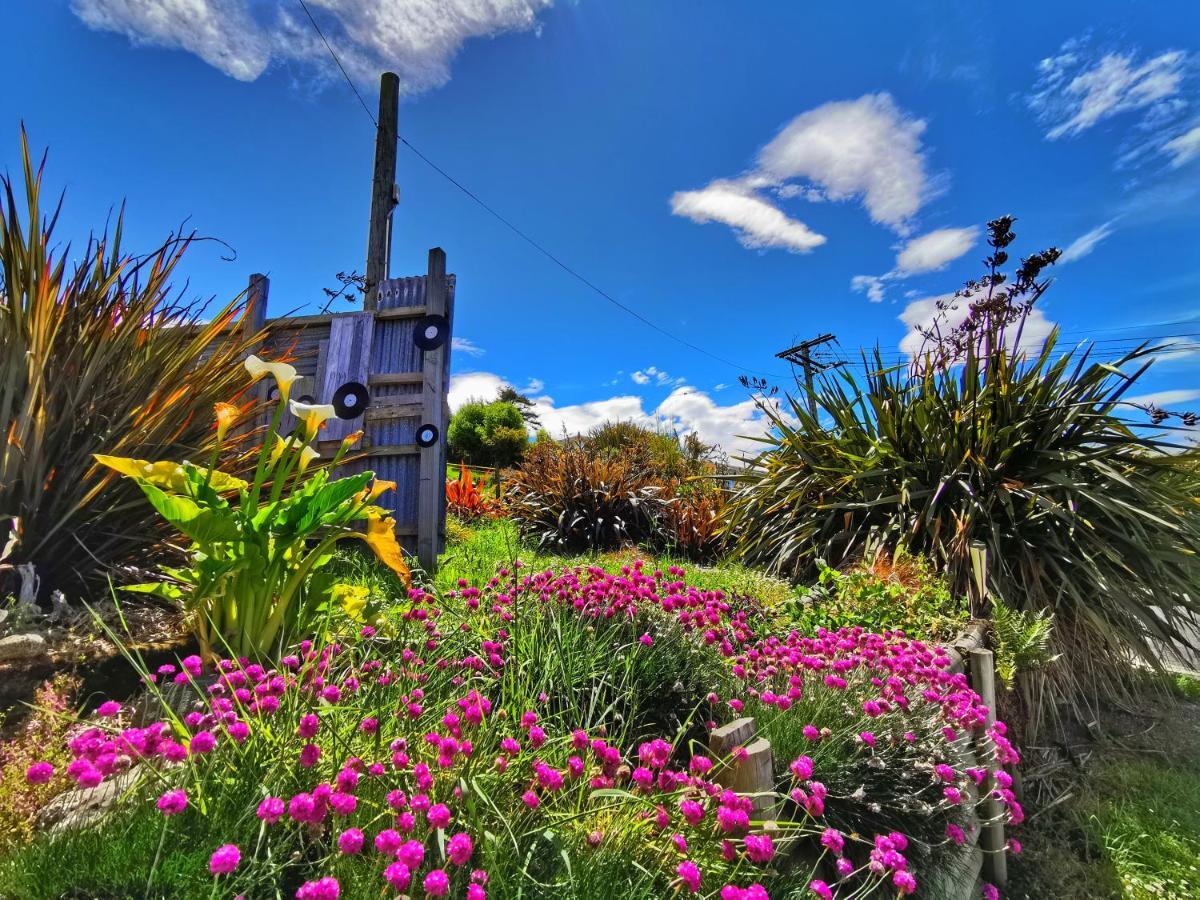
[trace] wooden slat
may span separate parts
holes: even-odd
[[[412,444],[390,445],[381,445],[368,448],[363,451],[366,456],[405,455],[415,455],[422,452],[422,448],[418,444]]]
[[[334,394],[339,387],[348,382],[368,383],[368,371],[374,316],[369,311],[335,317],[331,322],[330,337],[322,355],[324,369],[318,397],[323,402],[331,402]],[[340,439],[361,427],[361,416],[349,420],[335,419],[326,423],[325,440]]]
[[[365,421],[373,422],[410,417],[416,417],[422,415],[423,405],[421,398],[415,395],[408,397],[390,397],[373,400],[365,415]]]
[[[369,387],[417,384],[421,384],[424,380],[424,372],[403,372],[399,373],[371,374],[367,383]]]
[[[385,320],[422,317],[427,314],[427,307],[422,305],[417,306],[405,307],[395,307],[378,310],[376,312],[376,318]]]
[[[418,532],[417,540],[418,560],[423,569],[432,575],[436,570],[437,557],[440,546],[445,499],[445,462],[446,420],[444,415],[446,371],[451,342],[448,335],[444,345],[423,354],[422,366],[425,376],[422,388],[423,413],[421,419],[438,430],[440,440],[434,446],[425,448],[420,457],[417,518]],[[444,250],[435,247],[429,253],[425,290],[426,307],[430,315],[449,315]]]

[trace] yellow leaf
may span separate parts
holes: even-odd
[[[187,492],[188,484],[183,467],[177,463],[169,461],[150,462],[145,460],[97,454],[93,456],[97,462],[125,476],[148,482],[156,487],[179,494]],[[209,486],[219,493],[244,489],[249,485],[243,480],[214,469]],[[206,472],[205,468],[197,467],[202,479]]]
[[[362,536],[381,562],[399,576],[406,586],[411,586],[411,571],[405,561],[402,549],[395,537],[395,519],[388,517],[370,516],[367,521],[366,533]]]

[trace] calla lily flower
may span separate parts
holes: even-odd
[[[279,387],[281,401],[287,401],[291,385],[298,377],[296,369],[289,364],[276,362],[270,363],[264,361],[252,353],[247,358],[244,364],[246,369],[251,376],[253,383],[268,375],[273,376]]]
[[[219,402],[213,405],[217,426],[217,439],[218,443],[222,442],[229,430],[240,418],[240,410],[236,405],[223,402]]]
[[[270,460],[272,464],[276,463],[285,451],[291,446],[297,445],[299,441],[295,435],[284,437],[276,434],[275,442],[270,455]]]
[[[310,436],[314,436],[323,423],[337,414],[332,404],[312,404],[295,401],[289,401],[289,410],[296,419],[303,423],[305,433]]]
[[[396,482],[383,479],[376,478],[368,490],[366,497],[366,502],[372,502],[376,499],[383,493],[389,490],[393,490],[397,488]]]
[[[310,446],[306,446],[301,450],[298,466],[298,473],[303,473],[312,462],[320,457],[320,453]]]

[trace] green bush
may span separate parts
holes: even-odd
[[[1200,550],[1200,522],[1194,451],[1182,452],[1151,423],[1132,422],[1120,402],[1152,361],[1153,348],[1143,346],[1112,362],[1092,360],[1092,349],[1060,352],[1053,332],[1039,353],[1011,353],[1029,310],[1048,284],[1038,276],[1058,255],[1052,250],[1023,260],[1010,285],[999,271],[1012,238],[1011,218],[990,222],[991,272],[952,301],[969,306],[964,322],[938,335],[936,324],[926,351],[908,367],[885,367],[877,350],[863,380],[846,369],[822,379],[812,391],[815,416],[804,399],[790,398],[786,413],[764,403],[772,428],[764,450],[741,476],[726,509],[724,530],[740,557],[792,577],[811,576],[821,559],[838,568],[870,556],[880,547],[929,556],[955,594],[966,594],[972,575],[971,546],[978,541],[989,550],[989,587],[1014,609],[1054,612],[1056,643],[1067,657],[1055,669],[1061,690],[1077,698],[1110,695],[1124,682],[1118,673],[1131,654],[1157,664],[1156,642],[1182,638],[1177,626],[1199,612],[1197,554]]]
[[[873,631],[902,629],[911,637],[945,642],[951,640],[969,620],[965,602],[953,595],[943,579],[935,574],[927,561],[902,555],[896,559],[879,557],[869,566],[855,566],[843,572],[820,563],[818,584],[788,605],[794,626],[806,634],[822,627],[830,630],[857,626]]]
[[[516,464],[522,457],[529,443],[527,430],[520,410],[514,403],[499,401],[487,402],[473,401],[465,404],[454,414],[447,430],[448,452],[452,461],[464,460],[471,465],[498,468],[505,468]]]

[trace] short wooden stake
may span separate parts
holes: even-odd
[[[711,731],[709,739],[709,750],[719,759],[728,758],[740,749],[743,759],[736,759],[716,772],[714,779],[734,792],[750,797],[756,817],[770,821],[775,818],[778,798],[775,789],[773,750],[767,739],[756,736],[756,721],[749,717],[743,717]]]
[[[1007,879],[1006,841],[1002,805],[993,795],[995,784],[993,773],[996,764],[991,749],[980,740],[980,748],[989,774],[982,788],[987,792],[980,805],[982,819],[979,847],[983,851],[982,874],[984,879],[999,887],[1003,887]],[[996,702],[994,661],[992,651],[982,648],[974,648],[969,651],[970,663],[970,678],[972,686],[988,710],[985,722],[985,732],[995,723],[995,706]]]

